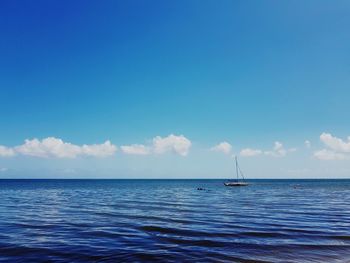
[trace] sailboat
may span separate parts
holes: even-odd
[[[244,181],[244,176],[239,166],[238,165],[237,156],[235,156],[236,173],[237,178],[236,181],[232,181],[226,182],[223,184],[226,186],[246,186],[249,184],[245,182]],[[239,178],[239,174],[242,178],[242,179],[240,182]]]

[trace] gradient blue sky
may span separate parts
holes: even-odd
[[[231,155],[240,153],[242,149],[249,148],[257,151],[254,157],[240,157],[242,167],[250,178],[350,177],[350,143],[347,138],[350,134],[349,114],[350,110],[350,1],[127,1],[0,1],[0,145],[16,152],[13,156],[0,156],[0,176],[4,178],[33,177],[161,178],[218,178],[229,177],[232,171]],[[54,137],[76,145],[101,144],[108,140],[117,147],[116,153],[103,158],[80,155],[75,158],[37,157],[18,151],[15,147],[23,144],[25,139],[41,139]],[[161,154],[153,153],[152,139],[157,136],[164,138],[171,134],[187,138],[191,143],[187,156],[180,156],[173,148]],[[123,154],[120,145],[143,144],[152,152],[146,155]],[[232,151],[226,153],[209,150],[224,140],[232,145]],[[283,157],[269,154],[276,141],[283,143]],[[304,140],[309,140],[311,145],[307,147]]]

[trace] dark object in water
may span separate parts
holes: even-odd
[[[206,190],[204,188],[198,187],[197,190]]]

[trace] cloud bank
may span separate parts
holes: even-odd
[[[19,155],[36,157],[41,158],[72,158],[88,156],[95,157],[106,157],[114,155],[117,150],[117,146],[113,144],[108,140],[101,144],[88,144],[78,145],[63,141],[62,139],[53,137],[48,137],[41,140],[36,138],[25,140],[22,145],[11,147],[0,145],[0,157],[8,158]],[[191,141],[183,135],[177,135],[171,134],[165,137],[155,136],[147,145],[139,144],[124,145],[120,147],[122,153],[130,155],[143,155],[173,153],[182,156],[187,156],[192,145]],[[350,160],[350,136],[344,140],[336,137],[329,133],[324,132],[320,136],[320,140],[323,144],[324,148],[317,151],[313,152],[313,156],[317,159],[322,160]],[[293,148],[285,148],[281,142],[275,141],[272,150],[265,150],[250,148],[245,148],[240,151],[240,156],[245,157],[250,157],[262,155],[276,157],[283,157],[297,149]],[[225,140],[209,149],[212,151],[221,152],[228,155],[232,153],[232,145]],[[304,143],[306,148],[312,147],[310,141],[306,140]]]
[[[12,157],[17,155],[37,157],[40,158],[75,158],[80,156],[103,157],[113,156],[117,150],[117,146],[113,144],[108,140],[101,144],[91,144],[77,145],[67,142],[65,142],[61,139],[53,137],[49,137],[41,140],[36,138],[34,139],[26,139],[24,143],[21,145],[13,147],[8,147],[0,145],[0,157]],[[192,145],[191,141],[182,135],[178,135],[171,134],[166,137],[157,136],[153,138],[151,145],[147,146],[140,144],[125,145],[120,147],[123,154],[138,155],[158,154],[173,153],[182,156],[187,156]]]

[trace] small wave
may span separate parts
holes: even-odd
[[[290,238],[291,236],[289,235],[276,232],[240,232],[239,235],[242,236],[252,237],[267,238]]]
[[[138,229],[145,232],[158,234],[171,235],[177,236],[198,237],[227,237],[225,238],[234,237],[238,235],[231,233],[213,232],[199,231],[187,229],[182,228],[182,229],[178,228],[174,228],[155,226],[139,226]]]

